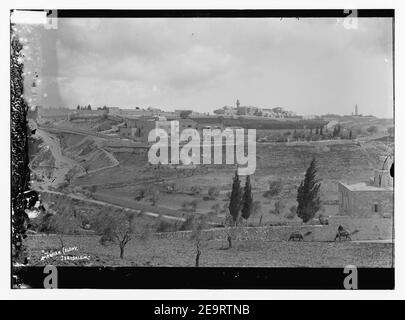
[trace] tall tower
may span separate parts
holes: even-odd
[[[240,107],[240,103],[239,99],[237,99],[236,104],[236,108],[239,108]]]
[[[356,103],[355,108],[355,116],[358,116],[358,106]]]

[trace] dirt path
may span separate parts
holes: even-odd
[[[97,172],[107,169],[115,167],[119,165],[119,161],[109,152],[103,148],[100,147],[100,151],[101,149],[113,164],[85,172],[84,168],[76,161],[70,158],[63,155],[61,150],[60,143],[56,141],[57,147],[53,149],[56,150],[56,156],[62,157],[69,162],[75,164],[73,165],[80,168],[83,172],[76,175],[76,177],[86,176],[86,175]],[[81,130],[77,130],[60,128],[42,127],[37,128],[45,135],[52,136],[52,133],[58,133],[60,132],[65,133],[82,135],[87,137],[90,136],[97,138],[105,139],[110,137],[99,133],[95,133],[87,131]],[[56,168],[58,166],[55,164]]]
[[[140,214],[141,210],[137,209],[131,206],[125,206],[114,204],[114,203],[97,200],[90,199],[71,194],[69,194],[53,191],[47,190],[46,192],[64,196],[79,200],[88,202],[90,203],[103,205],[117,208],[122,209],[126,209],[135,211]],[[161,217],[171,220],[181,221],[185,221],[185,218],[168,215],[161,215],[158,213],[147,211],[143,211],[144,215],[156,218]]]
[[[55,161],[54,164],[54,169],[50,178],[49,179],[45,177],[43,182],[37,182],[39,187],[40,186],[45,189],[49,189],[51,187],[57,187],[61,183],[65,181],[65,177],[69,170],[80,166],[77,162],[63,155],[61,147],[58,139],[53,135],[43,130],[38,128],[35,134],[42,139],[44,145],[48,148],[52,155]]]

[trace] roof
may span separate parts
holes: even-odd
[[[348,190],[353,191],[393,191],[393,187],[392,186],[382,187],[378,187],[364,183],[365,182],[349,185],[342,182],[338,182],[342,185],[348,189]]]

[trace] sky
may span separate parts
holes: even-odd
[[[41,30],[40,35],[41,66],[40,73],[42,94],[40,103],[47,107],[65,107],[74,108],[77,104],[99,106],[107,105],[124,108],[155,107],[167,110],[182,109],[192,109],[201,112],[210,112],[225,105],[234,105],[238,98],[242,104],[268,108],[279,106],[302,115],[334,113],[341,114],[352,114],[357,103],[360,113],[366,115],[371,114],[381,117],[393,117],[393,98],[392,27],[390,18],[360,18],[356,28],[349,28],[342,19],[328,18],[301,19],[255,18],[200,18],[96,19],[60,18],[56,30]]]

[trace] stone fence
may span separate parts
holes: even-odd
[[[312,233],[304,237],[304,241],[333,241],[335,237],[338,227],[341,225],[350,232],[358,231],[351,236],[352,240],[390,240],[393,236],[392,219],[367,219],[344,217],[332,217],[329,221],[329,225],[297,225],[275,226],[248,227],[228,228],[215,228],[202,231],[202,238],[208,240],[226,240],[228,233],[232,234],[233,239],[242,240],[282,241],[287,241],[292,232],[298,231],[303,235],[309,232]],[[192,231],[180,231],[176,232],[168,232],[155,234],[158,238],[167,239],[188,239],[192,235]]]

